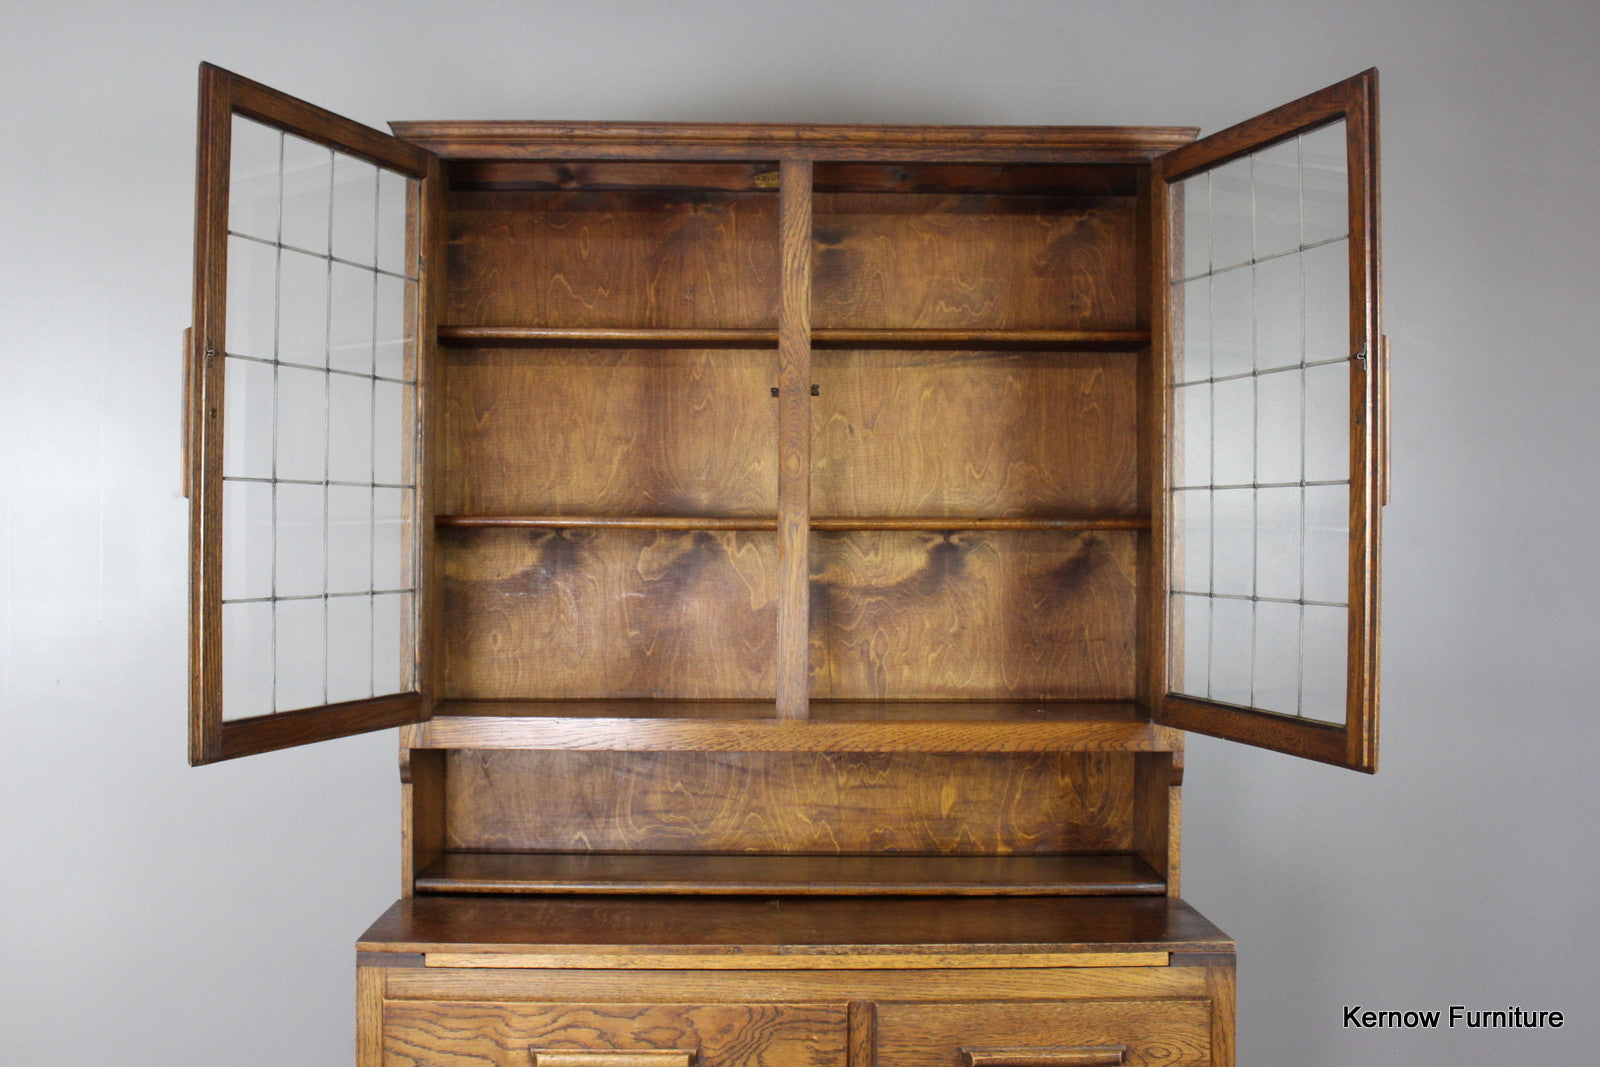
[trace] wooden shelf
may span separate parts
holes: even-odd
[[[827,349],[992,350],[1087,351],[1136,351],[1150,344],[1149,330],[956,329],[880,328],[815,328],[811,335],[813,347]]]
[[[985,351],[1138,351],[1150,345],[1149,330],[957,329],[823,327],[810,331],[812,348]],[[771,349],[778,345],[777,328],[656,328],[443,325],[437,331],[438,344],[448,347],[584,347],[648,348],[654,347]]]
[[[940,531],[961,530],[1051,530],[1074,531],[1107,530],[1148,530],[1152,524],[1149,516],[1019,517],[971,518],[957,517],[928,517],[924,516],[840,518],[814,516],[810,521],[811,529],[825,532],[868,530]]]
[[[777,529],[776,518],[748,517],[662,516],[616,516],[440,515],[435,517],[435,526],[442,528],[622,529],[651,531],[698,530],[769,531]]]
[[[649,348],[654,347],[713,348],[776,348],[777,329],[557,327],[442,325],[437,330],[438,344],[449,347],[585,347]]]
[[[416,890],[429,893],[759,894],[763,895],[1020,896],[1162,895],[1167,887],[1155,870],[1136,856],[1124,853],[1062,855],[952,856],[862,855],[648,854],[445,852],[418,875]]]
[[[1182,900],[1150,896],[1054,898],[912,898],[885,907],[883,901],[853,897],[812,897],[776,902],[760,898],[734,898],[709,902],[679,897],[502,896],[498,897],[421,895],[396,902],[358,941],[358,951],[425,954],[474,953],[496,954],[507,967],[523,962],[517,955],[557,954],[570,967],[575,953],[592,952],[595,966],[613,965],[634,955],[708,956],[740,968],[777,957],[825,961],[878,956],[891,965],[896,956],[1002,957],[1019,961],[1061,953],[1140,952],[1233,953],[1234,943]]]
[[[1135,701],[811,701],[807,719],[779,719],[772,701],[574,700],[449,700],[438,703],[432,719],[418,727],[412,745],[425,748],[504,748],[609,751],[846,752],[1027,752],[1072,751],[1123,752],[1168,751],[1179,746],[1179,732],[1153,722]]]
[[[1152,524],[1148,516],[1080,517],[988,517],[982,518],[909,516],[903,517],[813,517],[808,524],[811,530],[823,532],[886,530],[893,531],[1028,530],[1092,531],[1097,530],[1148,530]],[[437,528],[486,528],[684,530],[776,531],[777,519],[762,517],[654,516],[468,515],[454,514],[434,517]]]

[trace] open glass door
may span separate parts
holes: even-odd
[[[1380,317],[1376,72],[1371,71],[1167,154],[1156,163],[1158,249],[1165,250],[1163,305],[1166,367],[1160,386],[1169,444],[1157,527],[1165,539],[1165,682],[1155,717],[1167,724],[1371,772],[1376,766],[1380,509],[1386,492],[1385,363]]]
[[[425,714],[419,626],[422,483],[419,450],[420,217],[435,158],[413,146],[209,65],[201,67],[194,326],[190,332],[186,486],[191,500],[190,760],[203,763],[416,721]]]

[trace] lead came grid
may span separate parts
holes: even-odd
[[[230,174],[223,468],[223,717],[231,719],[401,692],[409,685],[406,649],[413,629],[415,574],[407,530],[414,506],[414,454],[416,274],[408,256],[407,205],[412,179],[248,119],[233,116]]]
[[[1182,250],[1175,256],[1172,307],[1179,340],[1174,349],[1175,457],[1173,479],[1171,686],[1176,693],[1329,722],[1344,722],[1347,636],[1350,376],[1348,186],[1344,123],[1339,121],[1186,179],[1174,186],[1174,218],[1182,218]]]

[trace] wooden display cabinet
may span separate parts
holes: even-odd
[[[404,812],[402,897],[359,942],[359,1063],[628,1067],[750,1064],[1009,1067],[1233,1063],[1233,943],[1178,898],[1182,730],[1196,730],[1368,771],[1375,767],[1379,510],[1386,491],[1385,353],[1379,321],[1376,77],[1372,71],[1198,142],[1192,129],[446,122],[402,123],[384,135],[207,65],[201,75],[195,324],[189,341],[189,486],[193,509],[192,761],[211,761],[399,725]]]

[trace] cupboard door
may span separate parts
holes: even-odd
[[[1380,510],[1386,490],[1385,355],[1380,322],[1376,72],[1370,71],[1163,156],[1155,166],[1166,362],[1160,385],[1168,442],[1158,529],[1164,531],[1165,651],[1152,666],[1165,673],[1156,718],[1172,725],[1370,772],[1376,764]]]
[[[419,453],[422,204],[438,164],[426,151],[206,64],[200,78],[194,328],[189,332],[187,482],[191,502],[190,759],[203,763],[416,721],[424,714],[419,653],[423,479]]]

